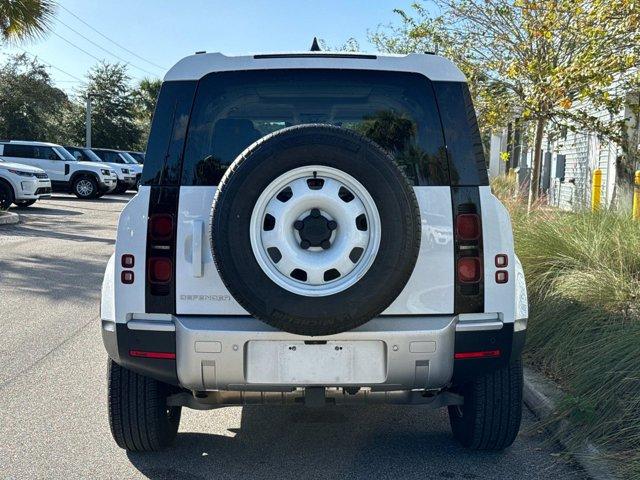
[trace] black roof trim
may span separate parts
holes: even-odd
[[[352,54],[330,53],[316,54],[318,53],[295,53],[293,54],[260,54],[254,55],[253,59],[262,59],[285,58],[342,58],[365,59],[377,59],[377,55],[365,54]]]

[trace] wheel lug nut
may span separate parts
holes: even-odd
[[[330,230],[335,230],[337,227],[337,222],[332,220],[330,221],[328,221],[327,226]]]
[[[293,225],[296,230],[302,230],[304,223],[300,220],[296,220]]]
[[[328,241],[330,240],[323,240],[320,246],[325,250],[329,249],[331,245],[332,244]]]
[[[306,250],[307,249],[310,247],[310,242],[306,240],[302,240],[300,243],[300,247]]]
[[[314,218],[318,218],[320,216],[320,212],[319,209],[315,208],[311,210],[310,215]]]

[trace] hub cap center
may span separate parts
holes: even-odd
[[[299,233],[301,241],[300,246],[304,249],[311,247],[321,247],[326,250],[332,245],[330,241],[333,230],[337,229],[337,224],[334,220],[330,220],[323,216],[319,209],[313,208],[308,216],[301,220],[294,221],[294,227]]]

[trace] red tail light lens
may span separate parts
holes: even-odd
[[[123,254],[121,258],[121,264],[123,268],[133,268],[135,264],[135,258],[133,255],[129,254]]]
[[[134,282],[134,272],[132,271],[126,270],[121,272],[121,282],[124,284],[133,284]]]
[[[458,280],[462,283],[476,283],[480,281],[481,277],[481,264],[478,257],[460,257],[457,262]]]
[[[172,261],[167,258],[150,258],[148,266],[149,282],[158,284],[167,283],[171,281],[173,273],[173,268]]]
[[[162,241],[171,239],[173,232],[173,219],[171,215],[163,214],[159,214],[155,215],[151,215],[149,225],[150,236],[153,240],[157,240]]]
[[[504,270],[499,270],[495,272],[495,279],[496,283],[500,284],[504,284],[508,282],[509,277],[508,275],[508,271]]]
[[[456,235],[459,240],[477,240],[480,235],[480,222],[477,214],[459,214],[456,218]]]
[[[149,358],[158,359],[176,359],[176,354],[172,352],[155,352],[135,350],[130,350],[129,355],[133,357]]]
[[[470,359],[489,358],[493,358],[500,357],[501,353],[502,352],[498,349],[494,350],[481,351],[469,352],[463,352],[455,353],[454,356],[455,359]]]

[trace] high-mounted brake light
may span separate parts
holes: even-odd
[[[481,277],[481,265],[479,257],[460,257],[457,262],[458,280],[462,283],[476,283],[480,281]]]
[[[502,352],[498,349],[494,350],[479,351],[469,352],[459,352],[454,354],[454,359],[468,359],[491,358],[495,358],[500,357],[501,353]]]
[[[156,284],[164,284],[171,281],[173,274],[173,265],[171,259],[160,257],[153,257],[149,259],[148,266],[148,274],[150,282]]]
[[[163,241],[170,240],[173,234],[173,216],[166,214],[157,214],[151,216],[149,222],[149,231],[151,239],[158,241]]]
[[[480,222],[478,214],[459,214],[456,218],[456,235],[459,240],[469,241],[478,239],[480,235]]]

